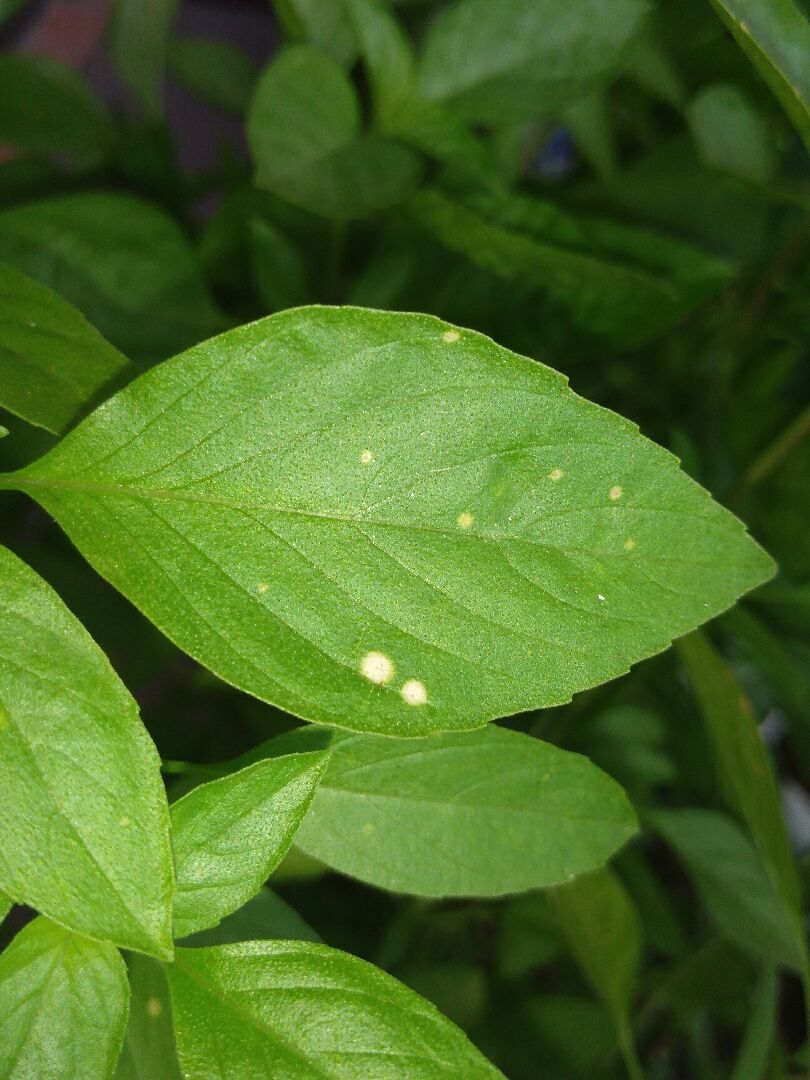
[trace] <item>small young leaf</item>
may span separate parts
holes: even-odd
[[[254,942],[209,948],[178,950],[177,962],[168,968],[179,1056],[183,1072],[190,1076],[217,1076],[217,1080],[254,1080],[258,1076],[289,1077],[298,1080],[342,1080],[355,1076],[385,1076],[387,1080],[475,1080],[502,1076],[454,1025],[422,998],[373,965],[332,948],[307,942]]]
[[[701,159],[708,165],[721,171],[765,185],[774,178],[777,165],[767,126],[753,103],[736,86],[718,83],[705,88],[689,102],[687,116]]]
[[[615,71],[628,47],[639,31],[650,6],[643,0],[571,0],[562,6],[555,0],[457,0],[439,13],[429,30],[424,45],[419,74],[419,91],[428,99],[446,102],[467,120],[494,123],[520,121],[555,112],[602,83]]]
[[[492,727],[462,735],[440,736],[421,743],[371,736],[336,736],[331,745],[333,755],[311,809],[296,837],[297,846],[330,866],[378,886],[421,896],[495,895],[557,884],[602,864],[636,831],[635,815],[620,787],[586,759],[517,732]]]
[[[138,716],[137,707],[94,642],[47,584],[6,549],[0,549],[0,822],[0,888],[17,902],[30,905],[71,929],[130,948],[165,957],[171,955],[171,908],[173,887],[168,812],[157,754]]]
[[[236,773],[199,786],[171,806],[172,836],[176,873],[176,891],[174,913],[174,935],[179,938],[213,926],[247,902],[257,892],[288,849],[313,796],[327,760],[327,754],[316,752],[263,760]]]
[[[572,693],[612,678],[726,607],[772,574],[773,564],[735,519],[678,469],[675,458],[640,436],[633,424],[574,395],[560,374],[499,347],[481,335],[420,315],[316,307],[286,311],[219,336],[141,376],[80,424],[46,456],[0,483],[27,491],[55,516],[91,563],[185,649],[223,678],[306,719],[355,730],[405,736],[474,728],[499,715],[566,702]]]
[[[348,68],[357,57],[357,44],[355,35],[344,0],[273,0],[274,11],[285,33],[292,41],[312,45],[338,63]]]
[[[0,956],[0,1075],[5,1080],[111,1080],[126,1028],[129,994],[125,966],[115,947],[81,938],[41,917],[28,924]]]
[[[9,266],[0,263],[0,320],[3,329],[0,344],[0,405],[31,423],[58,434],[73,421],[78,413],[129,367],[127,359],[98,333],[77,309],[46,287]]]
[[[51,288],[75,305],[98,330],[135,363],[151,363],[225,327],[225,322],[210,298],[194,253],[175,221],[156,207],[138,199],[115,193],[83,193],[59,196],[8,209],[0,213],[0,259]]]
[[[114,0],[109,32],[109,47],[112,60],[118,74],[150,120],[159,120],[163,114],[163,86],[165,77],[170,33],[177,14],[180,0]]]
[[[323,54],[306,46],[291,46],[270,64],[258,85],[248,117],[248,138],[257,168],[256,183],[296,205],[329,218],[344,220],[359,218],[404,200],[416,187],[423,171],[420,159],[413,151],[398,143],[361,132],[360,106],[355,90],[340,66]]]
[[[167,980],[164,966],[150,957],[132,953],[128,957],[127,964],[130,989],[129,1019],[122,1049],[114,1080],[181,1080],[176,1050]]]
[[[238,943],[249,940],[282,939],[320,942],[320,937],[288,903],[267,887],[263,887],[259,892],[240,908],[225,918],[215,927],[195,933],[182,942],[184,947],[203,947]]]
[[[802,947],[789,917],[769,879],[759,854],[740,827],[728,815],[708,810],[689,809],[649,813],[648,819],[681,857],[691,877],[708,915],[719,931],[743,949],[765,960],[802,969]]]
[[[250,58],[239,49],[223,41],[194,38],[176,38],[170,43],[168,58],[169,69],[174,78],[189,90],[208,103],[241,116],[247,109],[258,74],[256,67]]]
[[[810,22],[795,0],[710,0],[742,49],[750,59],[783,107],[809,149],[810,145]]]
[[[108,114],[80,75],[70,68],[50,58],[12,53],[0,55],[0,101],[4,102],[0,114],[0,142],[21,151],[41,155],[66,155],[76,165],[87,166],[99,164],[109,151],[112,140],[112,128]]]
[[[368,71],[378,124],[383,131],[395,134],[394,122],[399,107],[412,96],[414,58],[410,42],[392,13],[386,9],[380,0],[343,0],[359,46],[359,50]]]

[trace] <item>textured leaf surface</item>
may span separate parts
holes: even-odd
[[[359,97],[348,77],[336,62],[308,46],[291,46],[270,64],[257,87],[248,118],[248,137],[257,169],[256,184],[299,206],[329,218],[342,219],[359,218],[406,199],[418,183],[422,169],[420,159],[411,150],[395,142],[362,132]]]
[[[225,327],[224,321],[209,296],[192,249],[174,220],[147,202],[117,193],[81,193],[50,198],[0,212],[0,258],[55,290],[76,306],[105,337],[136,362],[153,362]]]
[[[621,788],[586,759],[517,732],[493,727],[475,732],[433,738],[425,743],[370,736],[337,735],[331,746],[333,755],[310,811],[296,838],[296,844],[328,865],[378,886],[419,895],[492,895],[557,884],[604,863],[636,830],[635,816]]]
[[[9,266],[0,264],[0,405],[32,423],[57,434],[117,376],[122,375],[129,362],[91,326],[80,312],[54,292]]]
[[[177,887],[174,912],[174,936],[181,937],[212,926],[247,902],[259,889],[286,852],[314,794],[328,756],[317,752],[267,759],[231,775],[197,787],[170,808]]]
[[[139,719],[137,707],[94,642],[47,584],[6,549],[0,549],[0,791],[0,888],[18,902],[30,905],[70,928],[126,947],[165,956],[171,954],[171,918],[172,878],[168,812],[155,749]]]
[[[464,1035],[429,1003],[385,973],[363,961],[320,944],[283,942],[262,942],[178,951],[178,962],[168,968],[180,1063],[188,1076],[216,1076],[218,1080],[252,1080],[263,1074],[280,1080],[347,1080],[360,1076],[384,1076],[388,1080],[423,1080],[496,1078],[502,1075],[480,1055]]]
[[[420,92],[427,98],[449,102],[466,119],[496,123],[528,119],[559,109],[605,79],[614,70],[641,27],[648,10],[645,0],[573,0],[563,5],[551,0],[458,0],[438,15],[428,32],[423,51],[419,80]]]
[[[0,483],[28,491],[54,515],[92,564],[186,650],[227,680],[308,720],[399,736],[473,728],[499,715],[565,702],[572,693],[614,677],[728,606],[772,573],[772,561],[746,536],[742,525],[677,468],[676,459],[640,436],[633,424],[574,395],[558,373],[500,348],[487,338],[428,317],[351,309],[310,308],[284,312],[220,336],[143,375],[93,413],[44,458]]]
[[[712,4],[783,107],[810,150],[810,22],[800,6],[793,0],[711,0]]]
[[[129,992],[124,964],[115,947],[76,936],[41,917],[27,925],[0,956],[0,1075],[5,1080],[109,1080],[113,1073],[126,1026]]]
[[[802,969],[801,946],[786,911],[773,888],[759,854],[740,827],[728,816],[714,811],[690,809],[675,811],[658,811],[649,816],[652,823],[679,854],[692,878],[707,913],[718,929],[745,951],[751,952],[767,961]]]
[[[123,1045],[114,1080],[180,1080],[181,1076],[176,1052],[167,980],[164,965],[153,959],[139,954],[129,954],[127,963],[130,991],[129,1018]]]

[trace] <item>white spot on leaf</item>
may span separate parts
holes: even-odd
[[[373,683],[379,685],[386,684],[394,675],[394,666],[390,659],[383,653],[378,651],[370,651],[362,658],[360,670],[363,676]]]
[[[427,700],[427,692],[423,683],[416,679],[409,679],[403,685],[400,692],[403,699],[407,704],[415,706],[425,704]]]
[[[473,514],[465,511],[459,514],[457,520],[458,526],[463,529],[468,529],[473,524],[474,518]]]
[[[442,338],[444,342],[448,343],[452,343],[457,342],[460,338],[460,332],[453,330],[448,330],[442,334]]]
[[[258,592],[263,594],[267,592],[269,587],[267,583],[263,582],[260,582],[257,587]]]
[[[598,598],[599,601],[605,601],[605,596],[602,594],[598,594],[597,598]]]
[[[360,455],[360,460],[362,464],[371,464],[374,460],[374,454],[370,449],[365,448]]]
[[[548,475],[549,479],[553,481],[558,481],[562,478],[564,474],[563,470],[559,468],[554,468]]]
[[[632,538],[628,538],[624,543],[623,547],[625,551],[632,551],[636,546],[636,541]]]
[[[122,828],[128,828],[131,823],[129,816],[122,816],[119,820],[118,824]]]
[[[609,497],[612,501],[616,501],[621,498],[622,494],[622,489],[619,485],[615,485],[610,489],[609,493]]]
[[[155,997],[150,997],[146,1003],[146,1011],[149,1017],[156,1020],[162,1014],[162,1005],[159,999]]]

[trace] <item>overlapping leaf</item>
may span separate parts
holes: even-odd
[[[230,682],[312,721],[402,736],[469,729],[507,713],[565,702],[573,692],[614,677],[729,605],[772,573],[772,563],[735,520],[677,468],[675,459],[640,436],[632,424],[573,395],[559,374],[431,317],[312,307],[288,311],[220,336],[143,375],[99,409],[40,461],[0,483],[30,492],[55,516],[90,562],[186,650]]]

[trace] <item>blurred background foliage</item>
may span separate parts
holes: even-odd
[[[272,4],[165,0],[0,0],[0,258],[62,293],[141,369],[232,325],[301,303],[344,303],[436,313],[565,372],[576,391],[631,418],[747,524],[780,563],[780,575],[710,627],[714,646],[668,652],[561,708],[509,718],[506,724],[587,755],[625,786],[642,818],[644,831],[586,891],[579,922],[540,892],[492,901],[430,901],[391,895],[326,871],[295,848],[270,883],[308,924],[303,931],[376,962],[434,1001],[514,1080],[622,1075],[620,1043],[633,1035],[649,1078],[802,1076],[808,1064],[800,967],[766,872],[756,828],[721,783],[722,754],[707,718],[719,663],[735,681],[731,700],[758,729],[773,761],[805,892],[810,880],[810,369],[807,330],[810,319],[810,37],[805,8],[788,0],[750,4],[761,24],[733,20],[745,4],[702,0],[570,0],[563,16],[551,0],[372,3],[349,0],[280,0]],[[294,724],[293,718],[231,689],[179,652],[87,567],[44,513],[20,496],[2,493],[1,539],[48,579],[105,650],[137,700],[164,760],[210,763],[233,757]],[[38,457],[56,437],[2,414],[1,467],[11,469]],[[260,936],[265,922],[298,916],[266,898],[244,910],[239,936]],[[772,64],[750,42],[765,25]],[[2,931],[4,941],[26,915],[18,910]],[[184,787],[169,771],[171,795]]]

